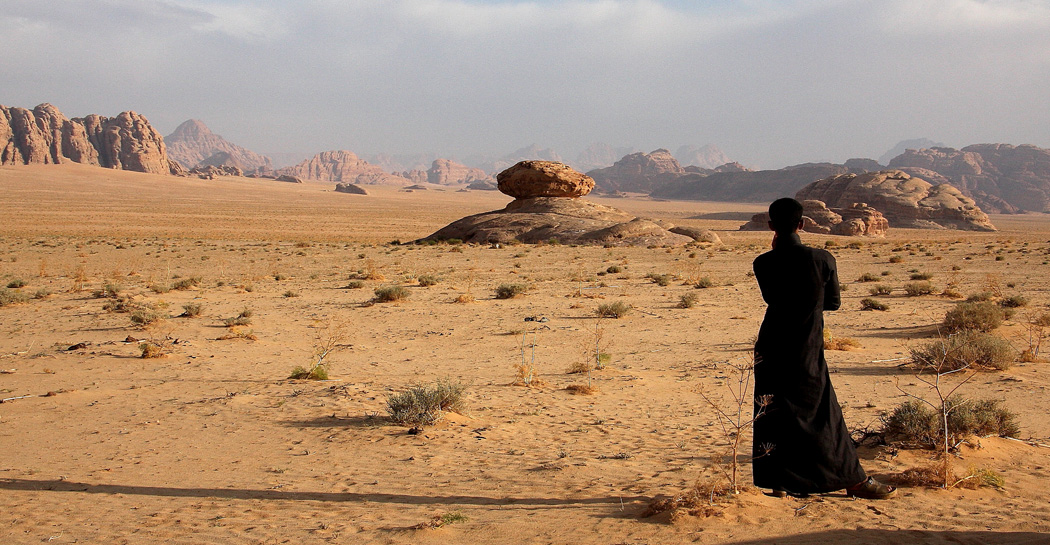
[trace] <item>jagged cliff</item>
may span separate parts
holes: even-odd
[[[267,172],[273,170],[270,158],[256,153],[228,141],[211,131],[202,121],[191,119],[180,124],[165,140],[169,157],[187,168],[212,166],[221,167],[225,166],[238,168],[245,172]]]
[[[54,105],[44,103],[31,110],[23,108],[0,106],[0,164],[57,164],[72,162],[126,170],[160,174],[178,173],[183,170],[168,158],[164,141],[144,116],[131,111],[122,112],[115,117],[109,118],[93,114],[82,118],[67,119]]]

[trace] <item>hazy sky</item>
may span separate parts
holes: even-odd
[[[643,149],[712,143],[745,164],[772,168],[808,161],[877,157],[903,138],[926,137],[956,146],[985,142],[1030,143],[1050,148],[1050,0],[747,0],[743,1],[629,0],[356,0],[0,0],[0,105],[30,107],[49,101],[70,117],[96,113],[111,116],[129,108],[144,114],[165,135],[186,119],[198,118],[229,140],[260,152],[348,149],[363,154],[421,152],[460,157],[475,153],[505,153],[533,143],[554,148],[568,159],[592,141]]]

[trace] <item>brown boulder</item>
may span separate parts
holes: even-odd
[[[498,189],[505,194],[520,199],[540,197],[560,197],[577,198],[588,194],[594,187],[594,180],[588,176],[578,172],[563,163],[547,161],[522,161],[497,174]]]
[[[305,182],[297,177],[289,175],[280,175],[275,178],[276,181],[292,183],[301,184]]]
[[[879,211],[895,227],[934,229],[953,229],[983,231],[995,231],[988,217],[972,200],[950,184],[933,185],[926,181],[898,170],[886,170],[861,174],[847,174],[829,177],[815,182],[799,190],[794,197],[800,200],[812,199],[826,202],[830,208],[851,209],[855,203],[867,203]]]
[[[363,188],[352,183],[344,182],[346,183],[338,183],[335,188],[336,192],[346,193],[351,194],[368,195],[368,192]]]

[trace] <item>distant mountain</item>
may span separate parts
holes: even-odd
[[[931,140],[927,138],[917,138],[900,141],[896,145],[881,156],[877,161],[883,165],[888,165],[892,159],[903,153],[909,149],[920,149],[936,147],[944,147],[945,144]]]
[[[631,147],[616,147],[603,143],[593,143],[579,153],[575,161],[569,165],[581,172],[585,172],[611,166],[622,157],[637,151]]]
[[[191,119],[179,125],[172,134],[165,137],[169,157],[177,161],[188,169],[198,166],[229,166],[238,168],[246,172],[259,172],[273,170],[271,159],[229,142],[213,132],[201,120]]]
[[[715,172],[688,173],[667,181],[650,193],[654,197],[671,199],[753,202],[770,202],[778,198],[793,195],[799,190],[809,184],[827,177],[850,173],[850,169],[842,165],[827,163],[807,163],[776,170]]]
[[[82,118],[67,119],[54,105],[44,103],[31,110],[25,108],[0,106],[0,164],[57,164],[71,162],[125,170],[161,174],[174,174],[183,172],[181,168],[170,160],[163,139],[145,117],[132,111],[123,112],[112,118],[92,114]]]
[[[686,145],[679,147],[674,156],[682,166],[695,166],[707,169],[712,169],[730,162],[729,157],[719,149],[711,144],[709,144],[699,147],[692,145]]]
[[[478,155],[467,157],[462,163],[481,169],[490,174],[496,174],[521,161],[528,160],[538,160],[564,162],[559,154],[551,148],[541,148],[535,144],[516,150],[506,155],[497,157]]]
[[[658,149],[648,153],[637,152],[625,156],[609,167],[588,171],[587,174],[595,180],[595,190],[601,192],[634,192],[649,193],[686,172],[677,160],[665,149]]]
[[[340,150],[322,152],[309,159],[294,166],[281,169],[277,173],[304,179],[341,182],[347,182],[360,185],[367,184],[384,184],[405,185],[409,182],[406,178],[388,173],[383,168],[366,162],[350,151]]]

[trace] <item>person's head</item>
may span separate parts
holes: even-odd
[[[780,234],[788,234],[793,233],[800,229],[802,224],[803,210],[802,204],[798,201],[792,198],[781,198],[774,201],[769,207],[769,228]]]

